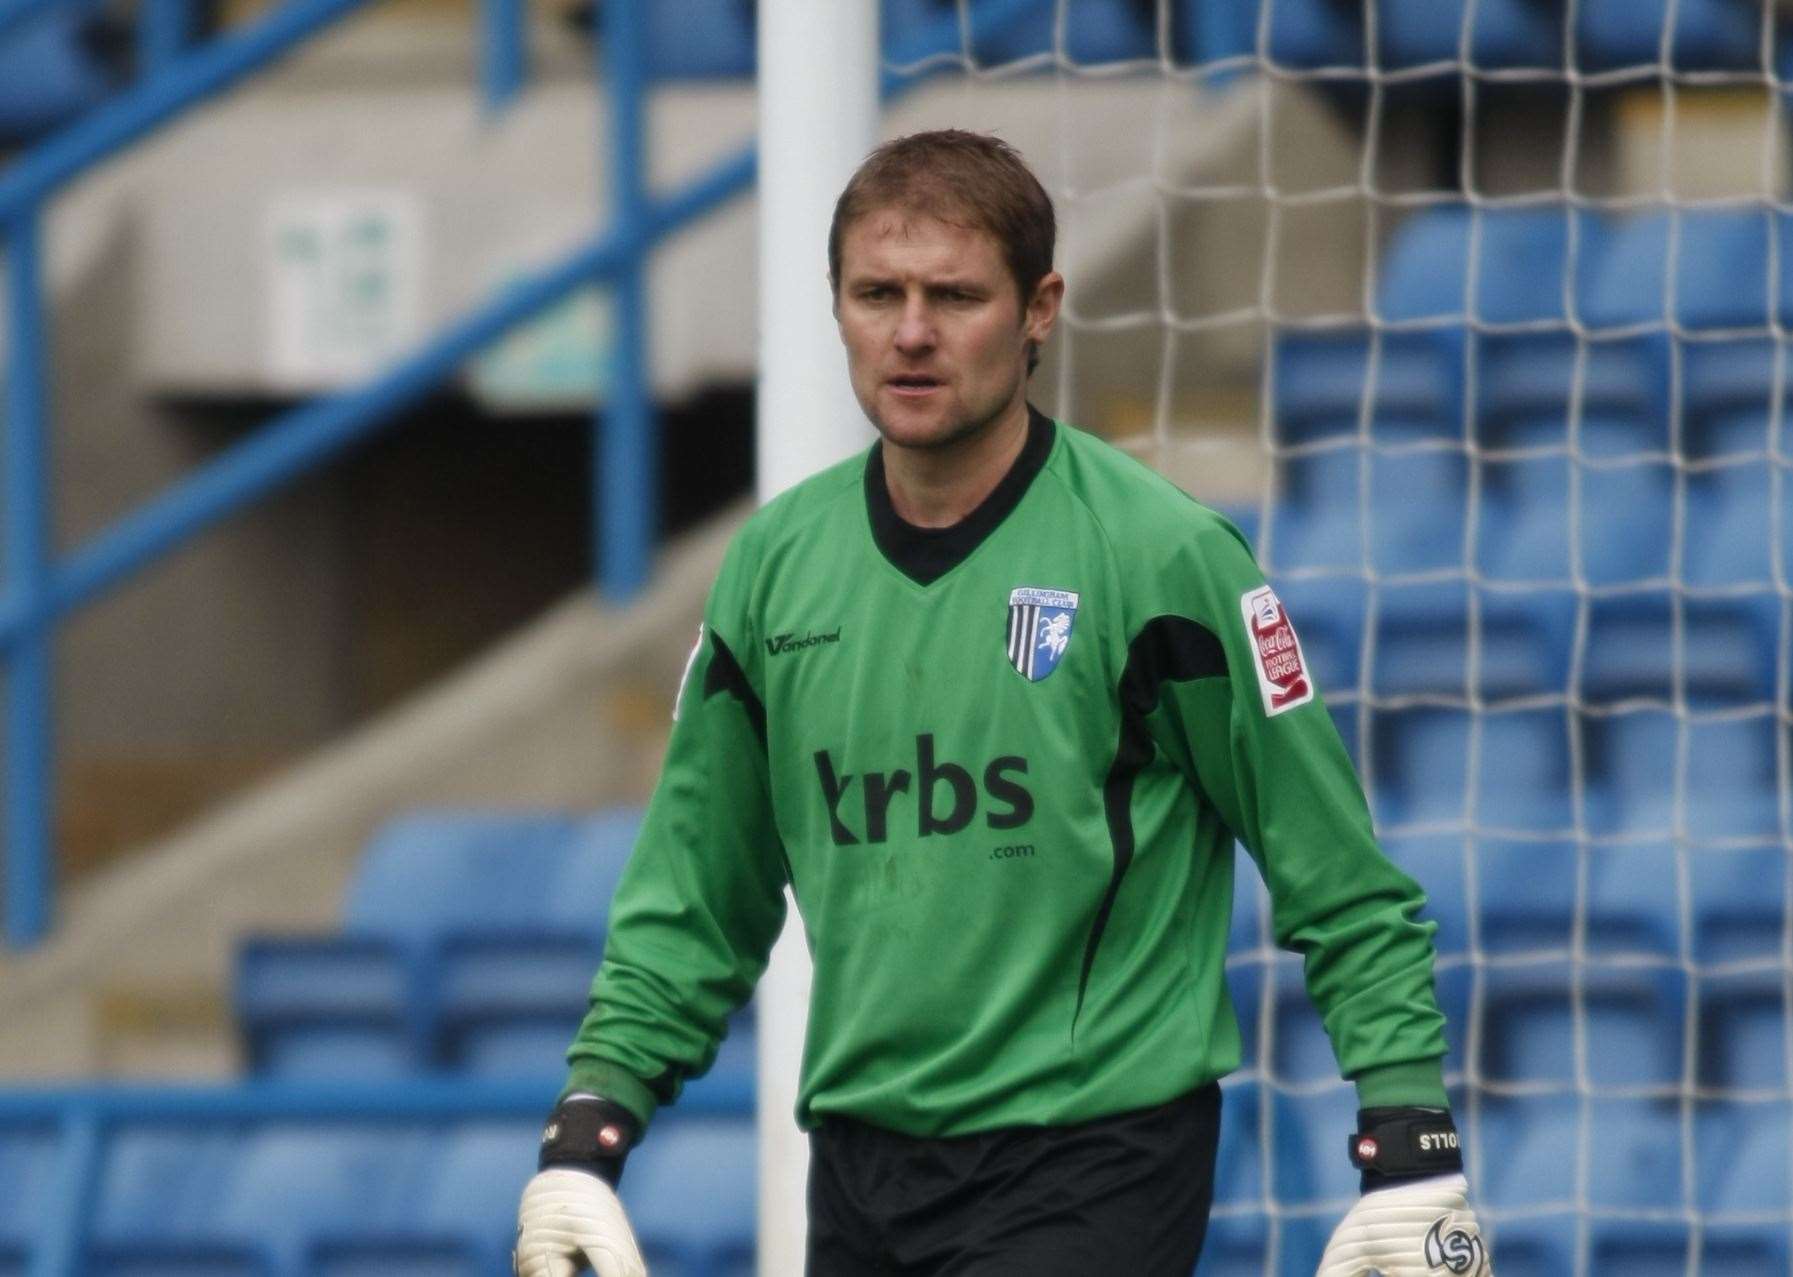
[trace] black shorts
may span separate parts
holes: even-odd
[[[1201,1248],[1211,1203],[1219,1129],[1220,1089],[1213,1083],[1163,1105],[1063,1127],[1021,1126],[954,1138],[915,1138],[839,1117],[824,1120],[810,1135],[808,1277],[1086,1277],[1092,1274],[1124,1274],[1128,1277],[1189,1277]]]

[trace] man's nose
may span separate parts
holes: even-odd
[[[906,353],[922,352],[932,348],[935,342],[935,334],[931,316],[925,302],[920,299],[912,299],[905,304],[895,334],[895,343],[898,349]]]

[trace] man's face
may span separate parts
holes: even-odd
[[[976,434],[1024,397],[1029,342],[1043,342],[1050,333],[1064,285],[1056,273],[1046,276],[1026,307],[994,237],[919,213],[875,209],[848,225],[842,237],[835,309],[855,394],[863,410],[886,439],[897,446],[926,449],[944,447]]]

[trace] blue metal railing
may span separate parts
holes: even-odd
[[[467,357],[585,285],[607,282],[615,292],[615,372],[597,433],[599,581],[611,598],[626,599],[645,583],[656,520],[653,435],[647,365],[645,257],[659,242],[751,186],[758,166],[751,146],[668,195],[653,196],[645,179],[642,102],[647,88],[643,5],[606,3],[599,47],[611,93],[611,227],[559,265],[526,277],[365,385],[290,410],[61,558],[53,557],[48,534],[48,426],[38,230],[42,206],[65,182],[189,108],[282,56],[368,0],[291,0],[252,25],[180,55],[164,73],[141,82],[0,172],[0,227],[9,237],[8,308],[11,335],[5,433],[4,579],[0,583],[0,656],[7,668],[5,755],[5,939],[15,949],[36,944],[48,931],[53,890],[51,643],[57,624],[124,578],[241,508],[314,469],[385,426],[451,374]],[[488,22],[511,32],[484,61],[487,98],[500,102],[520,85],[525,64],[520,0],[487,0]],[[958,13],[950,11],[890,49],[896,65],[912,62],[958,31]],[[980,29],[996,32],[1052,0],[986,0],[978,9]],[[44,0],[0,0],[0,30],[14,13],[39,11]],[[886,94],[914,85],[918,78],[885,75]]]
[[[0,1126],[54,1125],[59,1131],[57,1168],[31,1261],[31,1277],[63,1277],[82,1270],[108,1136],[119,1125],[157,1123],[223,1126],[277,1121],[431,1123],[497,1118],[540,1119],[553,1104],[557,1082],[463,1079],[425,1076],[387,1083],[259,1081],[233,1084],[188,1086],[88,1086],[0,1091]],[[750,1086],[724,1086],[716,1079],[680,1098],[679,1116],[748,1115],[754,1110]]]

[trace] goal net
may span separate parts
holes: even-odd
[[[1783,79],[1793,21],[1762,0],[1051,0],[997,22],[984,0],[886,0],[885,49],[956,8],[958,33],[887,69],[930,80],[890,113],[889,133],[947,123],[996,131],[1022,147],[1056,197],[1069,293],[1064,322],[1035,383],[1040,405],[1129,447],[1244,526],[1291,616],[1368,791],[1382,844],[1428,891],[1451,1047],[1446,1067],[1475,1197],[1500,1274],[1786,1273],[1793,1212],[1793,933],[1789,929],[1788,456],[1781,443],[1793,270]],[[1217,1202],[1202,1273],[1307,1274],[1357,1186],[1343,1152],[1355,1105],[1301,987],[1299,959],[1274,949],[1256,872],[1242,856],[1228,975],[1248,1041],[1246,1067],[1229,1079]]]

